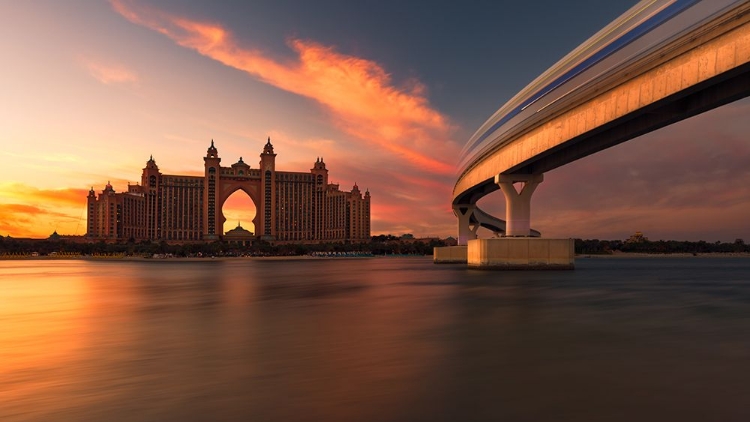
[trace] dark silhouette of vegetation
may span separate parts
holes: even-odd
[[[596,239],[590,240],[575,239],[575,250],[577,254],[611,254],[616,252],[658,254],[686,253],[693,254],[718,253],[750,253],[750,246],[741,239],[737,239],[731,243],[725,243],[718,241],[714,243],[709,243],[705,241],[690,242],[690,241],[661,240],[657,241],[652,241],[645,239],[635,242],[615,240],[600,240]]]
[[[143,241],[138,243],[132,239],[126,242],[113,243],[97,242],[88,243],[74,242],[62,239],[29,240],[0,236],[0,256],[30,255],[35,253],[41,256],[61,255],[104,256],[111,255],[151,257],[158,256],[191,257],[254,256],[299,256],[312,254],[323,255],[363,254],[368,255],[432,255],[434,247],[447,246],[444,239],[417,239],[410,235],[396,236],[388,234],[373,236],[370,242],[364,243],[275,244],[259,241],[250,246],[220,242],[202,243],[171,244],[164,241],[158,242]],[[664,254],[682,253],[695,254],[718,253],[750,253],[750,246],[740,238],[730,243],[698,241],[651,241],[645,238],[638,238],[637,241],[624,240],[575,239],[575,250],[576,254],[591,255],[613,254],[618,252],[631,253]]]
[[[89,243],[74,242],[63,239],[47,239],[43,240],[21,239],[0,236],[0,256],[28,255],[35,253],[41,256],[50,256],[54,255],[65,256],[77,255],[90,256],[114,255],[151,257],[158,256],[191,257],[250,256],[299,256],[313,254],[332,255],[348,253],[352,255],[357,254],[388,255],[431,255],[435,246],[445,246],[445,241],[436,239],[416,239],[412,237],[398,237],[391,235],[373,236],[371,242],[363,243],[283,244],[273,245],[267,242],[259,241],[250,246],[223,242],[171,244],[164,241],[158,242],[143,241],[139,243],[130,238],[127,242],[107,243],[102,241]]]

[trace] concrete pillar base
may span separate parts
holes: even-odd
[[[467,253],[467,263],[470,268],[508,270],[574,270],[575,252],[573,239],[526,238],[475,239],[468,242]]]
[[[433,247],[433,260],[435,264],[467,264],[467,246],[462,246]]]

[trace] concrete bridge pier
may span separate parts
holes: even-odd
[[[468,240],[467,246],[467,265],[472,268],[509,270],[574,269],[574,243],[572,239],[544,239],[532,236],[530,220],[531,198],[536,188],[543,180],[543,174],[519,174],[511,175],[497,174],[494,179],[506,198],[506,229],[504,238]],[[522,183],[521,189],[516,189],[515,183]]]
[[[505,237],[529,237],[531,234],[530,213],[531,207],[531,198],[536,188],[543,180],[543,174],[525,174],[507,175],[499,174],[495,176],[495,182],[501,189],[505,197],[506,203],[506,226]],[[520,190],[517,190],[514,183],[524,183]]]
[[[543,180],[543,174],[521,174],[509,175],[497,174],[493,180],[501,188],[506,200],[505,236],[499,238],[477,239],[477,230],[481,224],[476,221],[479,216],[474,214],[480,211],[472,204],[454,204],[454,213],[458,219],[459,233],[458,246],[434,248],[434,263],[465,263],[471,268],[484,269],[515,270],[574,269],[574,241],[570,239],[545,239],[537,237],[539,233],[532,230],[530,221],[531,199],[536,188]],[[516,189],[516,183],[522,183],[521,189]]]

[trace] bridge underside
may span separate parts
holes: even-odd
[[[614,120],[591,131],[575,137],[564,143],[506,170],[503,174],[542,174],[579,159],[680,121],[743,98],[750,96],[750,62],[724,74],[696,85],[690,90],[672,95],[634,112]],[[482,197],[500,189],[492,177],[454,198],[454,206],[473,204]],[[485,217],[481,220],[492,219],[500,222],[495,225],[504,229],[505,222],[480,211]],[[486,227],[491,229],[490,223]]]
[[[510,169],[506,173],[534,174],[547,172],[563,165],[672,124],[746,97],[750,95],[750,62],[722,75],[694,86],[692,90],[675,94],[642,109],[638,112],[627,115],[606,124],[591,132],[572,139],[563,147],[553,148],[542,154],[532,162],[522,163]]]

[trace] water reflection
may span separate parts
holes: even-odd
[[[2,261],[0,270],[0,421],[196,420],[541,420],[628,420],[699,419],[708,414],[724,420],[745,416],[750,339],[743,335],[750,326],[750,263],[743,260],[583,260],[575,272],[553,273],[522,272],[496,273],[433,265],[429,260],[411,259],[314,260],[242,260],[191,262]]]

